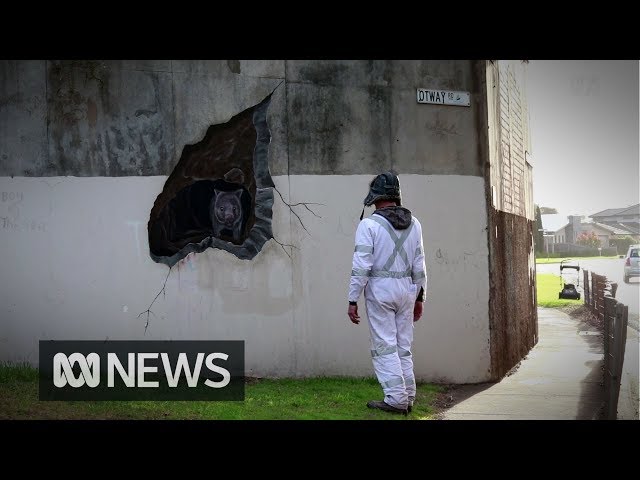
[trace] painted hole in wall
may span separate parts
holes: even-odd
[[[222,124],[211,125],[201,141],[193,145],[186,145],[176,166],[167,180],[151,211],[148,226],[150,255],[153,260],[171,267],[192,252],[199,253],[210,247],[224,249],[242,259],[250,260],[255,257],[272,235],[273,182],[270,174],[268,162],[268,148],[271,138],[266,119],[267,110],[271,99],[271,94],[260,103],[241,112]]]

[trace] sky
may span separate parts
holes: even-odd
[[[587,216],[609,208],[620,208],[640,203],[639,138],[639,62],[612,60],[550,61],[530,60],[527,70],[527,97],[529,108],[533,174],[534,204],[555,208],[561,213]]]

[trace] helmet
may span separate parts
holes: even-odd
[[[397,205],[401,205],[401,193],[399,180],[396,174],[390,170],[375,177],[370,184],[370,189],[368,194],[364,200],[364,205],[369,206],[379,200],[385,200],[396,201]]]

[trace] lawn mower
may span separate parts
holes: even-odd
[[[579,276],[580,267],[578,262],[571,259],[565,259],[560,262],[560,272],[562,289],[559,293],[559,299],[574,299],[579,300],[581,297],[577,289],[580,281],[580,274]],[[576,270],[573,273],[564,271],[566,270]],[[575,282],[576,283],[570,283],[568,282]]]

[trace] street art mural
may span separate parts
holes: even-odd
[[[273,238],[272,229],[273,183],[268,166],[268,149],[271,138],[266,119],[267,110],[271,100],[271,94],[258,104],[232,117],[228,122],[210,126],[202,140],[194,145],[186,145],[178,162],[153,205],[148,224],[150,255],[155,262],[163,263],[171,267],[192,252],[200,253],[210,247],[224,249],[242,259],[249,260],[255,257],[269,239]]]

